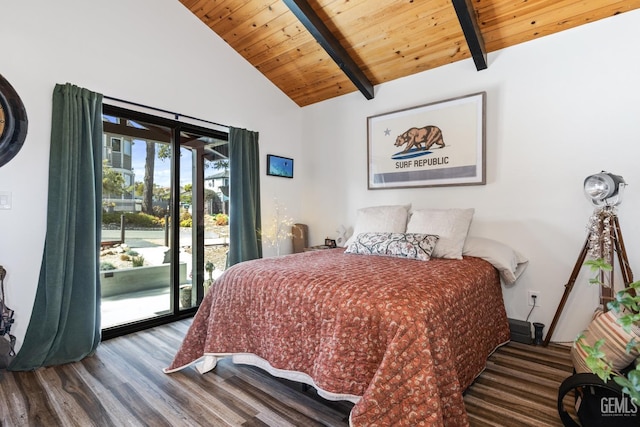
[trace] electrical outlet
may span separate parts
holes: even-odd
[[[537,291],[529,290],[527,296],[528,307],[529,306],[534,306],[534,301],[535,299],[535,304],[536,308],[541,306],[540,296],[540,292]]]

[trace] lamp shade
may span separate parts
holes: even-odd
[[[600,173],[588,176],[584,181],[584,190],[586,195],[594,204],[599,205],[605,204],[610,205],[616,205],[620,203],[622,190],[626,183],[622,177],[604,171]]]

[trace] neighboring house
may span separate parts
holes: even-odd
[[[132,167],[132,158],[131,151],[132,141],[120,135],[116,136],[111,134],[103,134],[103,158],[112,169],[122,174],[125,180],[125,187],[131,186],[135,181],[135,174]]]
[[[150,137],[159,135],[156,129],[150,129],[139,123],[131,120],[124,120],[115,116],[103,114],[104,125],[103,142],[103,150],[102,154],[105,165],[123,176],[124,180],[122,194],[103,194],[103,203],[107,206],[111,206],[117,211],[140,211],[142,207],[142,199],[140,195],[136,195],[135,187],[136,181],[136,173],[133,165],[135,161],[139,166],[140,158],[140,153],[133,154],[134,143],[143,146],[148,142],[157,144],[155,150],[159,150],[159,145],[167,143]],[[153,205],[166,210],[168,206],[168,199],[156,194],[154,188]],[[149,132],[149,135],[135,136],[137,132]],[[138,182],[142,180],[144,176],[139,176]],[[160,169],[157,163],[154,168]],[[144,175],[144,169],[139,172]],[[170,190],[166,189],[167,195]],[[130,134],[126,132],[134,132]]]
[[[205,185],[204,183],[205,190],[212,190],[219,197],[206,200],[207,205],[206,208],[209,213],[214,213],[219,212],[228,213],[229,193],[228,194],[229,184],[229,172],[228,168],[224,170],[208,176],[204,178]],[[220,203],[221,200],[223,206],[214,206],[215,203]]]
[[[106,165],[122,175],[124,179],[124,189],[133,188],[135,181],[135,174],[132,164],[132,141],[124,136],[106,133],[103,133],[103,159]],[[114,203],[116,210],[135,210],[134,191],[126,191],[121,195],[111,195],[103,194],[103,202],[113,206]]]

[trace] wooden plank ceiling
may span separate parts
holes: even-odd
[[[443,65],[470,58],[471,54],[451,0],[309,0],[308,3],[355,63],[374,86],[386,82]],[[186,7],[295,102],[301,107],[359,90],[288,8],[282,0],[179,0]],[[467,2],[473,10],[487,52],[494,51],[638,8],[640,0],[475,0]],[[470,60],[469,67],[475,68]]]

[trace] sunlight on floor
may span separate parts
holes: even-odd
[[[144,290],[136,290],[136,283],[132,280],[121,292],[127,292],[113,295],[113,291],[105,293],[101,300],[101,329],[114,327],[171,313],[171,297],[169,284],[160,283],[160,287]],[[127,230],[127,247],[143,257],[145,262],[145,268],[156,266],[168,265],[165,261],[169,247],[163,244],[163,231],[149,231]],[[227,238],[217,233],[207,232],[205,240],[205,250],[206,260],[214,262],[215,268],[211,273],[207,273],[207,277],[215,279],[221,274],[225,266],[227,248]],[[191,229],[181,229],[179,259],[181,275],[180,285],[191,285],[192,262],[193,256],[189,250],[191,243]],[[117,240],[120,236],[120,230],[103,230],[103,238],[107,240]],[[157,276],[147,280],[157,280]],[[124,268],[131,269],[129,265]],[[128,292],[129,287],[132,291]]]
[[[101,328],[108,328],[155,317],[159,315],[168,314],[170,310],[171,298],[169,286],[160,288],[135,291],[101,298]],[[162,265],[167,247],[161,246],[154,247],[136,247],[135,250],[140,254],[152,265]],[[180,261],[187,264],[187,272],[191,271],[191,256],[181,251]]]
[[[110,297],[104,297],[101,302],[102,328],[107,328],[157,316],[163,314],[170,312],[170,295],[169,288],[154,289],[123,294]]]

